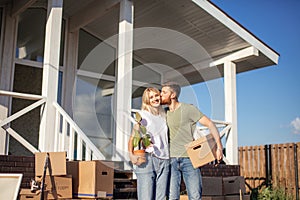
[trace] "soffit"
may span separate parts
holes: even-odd
[[[211,60],[216,60],[253,45],[239,34],[214,17],[208,12],[192,1],[188,0],[134,0],[134,28],[158,27],[177,31],[191,38],[201,45],[209,55]],[[163,74],[164,77],[176,79],[176,73],[180,73],[192,83],[195,83],[223,76],[222,66],[217,66],[210,69],[207,65],[204,73],[209,74],[209,70],[214,70],[218,69],[219,74],[213,73],[205,78],[196,74],[200,71],[188,61],[175,53],[157,49],[146,48],[134,51],[134,56],[139,62],[146,63],[160,63],[157,65],[153,65],[153,68]],[[119,10],[119,6],[115,6],[106,13],[83,27],[86,30],[104,40],[118,34]],[[248,71],[276,64],[273,60],[263,53],[259,52],[259,56],[251,56],[246,59],[236,62],[237,68],[237,73]],[[80,13],[83,7],[87,11],[89,5],[94,5],[96,0],[64,0],[64,15],[70,17]],[[253,38],[264,45],[266,45],[243,27],[233,20],[241,29],[253,36]],[[188,47],[184,45],[178,45],[178,52],[189,52]],[[134,36],[134,45],[137,46],[138,36]],[[221,11],[217,7],[216,11]],[[164,40],[160,42],[164,45]],[[271,51],[274,51],[267,46]],[[228,19],[232,20],[229,16]]]

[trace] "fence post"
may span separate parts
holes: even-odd
[[[271,152],[272,148],[272,145],[268,145],[268,157],[269,163],[268,161],[269,173],[268,171],[269,175],[269,179],[268,186],[271,185],[272,185],[272,178],[273,180],[272,171],[272,150]]]
[[[271,186],[272,174],[272,166],[271,147],[272,149],[271,145],[265,145],[265,162],[266,178],[266,183],[265,181],[266,187]]]
[[[295,167],[294,165],[295,169],[295,182],[296,186],[295,184],[296,196],[296,200],[299,200],[299,184],[298,179],[299,181],[298,176],[298,166],[297,151],[297,145],[298,144],[294,143],[294,163]]]

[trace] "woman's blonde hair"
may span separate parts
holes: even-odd
[[[163,117],[165,117],[165,112],[161,105],[159,107],[155,108],[150,105],[150,93],[151,91],[156,93],[160,95],[160,91],[156,88],[152,87],[149,87],[144,90],[142,98],[142,103],[141,110],[145,110],[153,114],[154,115],[159,115]]]

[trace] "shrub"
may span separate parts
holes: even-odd
[[[258,194],[258,200],[293,200],[293,196],[287,193],[286,192],[284,188],[276,187],[265,187],[261,189]]]

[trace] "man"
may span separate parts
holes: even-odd
[[[172,82],[170,82],[163,85],[161,95],[161,100],[162,104],[166,105],[170,108],[167,112],[167,123],[170,133],[170,158],[171,166],[170,189],[169,199],[171,200],[180,198],[180,192],[181,174],[183,175],[183,179],[185,183],[189,199],[190,200],[200,200],[202,191],[202,182],[200,168],[194,169],[185,149],[184,145],[192,141],[193,141],[193,133],[198,122],[207,127],[215,139],[217,144],[217,160],[221,160],[223,156],[222,149],[223,149],[219,133],[214,123],[193,105],[183,103],[178,101],[181,89],[179,85]]]

